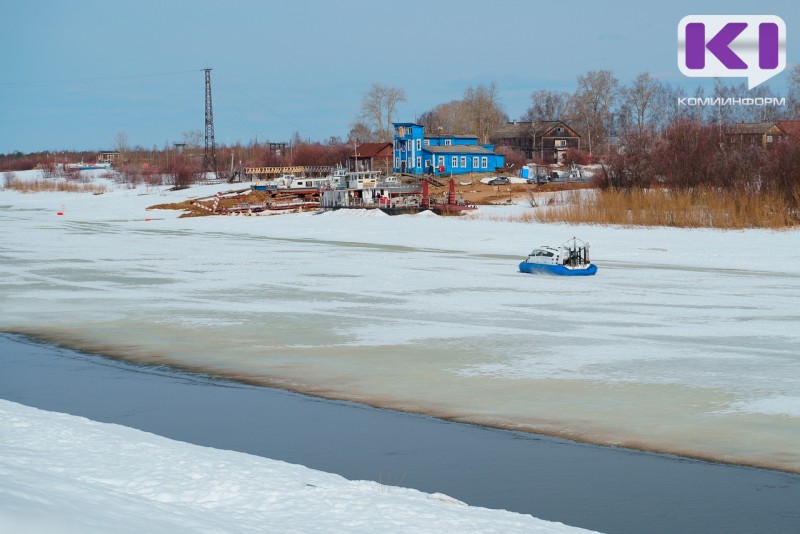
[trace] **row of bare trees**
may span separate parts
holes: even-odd
[[[466,134],[477,135],[482,143],[487,143],[491,133],[508,120],[499,102],[498,91],[495,82],[487,85],[470,86],[464,92],[463,97],[437,106],[417,119],[431,133]],[[393,135],[393,121],[397,104],[406,101],[405,91],[399,88],[373,84],[362,100],[360,114],[353,124],[348,136],[348,142],[367,142],[390,141]]]
[[[760,192],[781,195],[789,207],[800,208],[800,139],[789,137],[768,148],[758,144],[745,144],[731,143],[726,128],[697,122],[686,118],[678,118],[661,133],[631,131],[626,134],[622,144],[614,149],[605,161],[598,186],[625,190],[648,188],[655,185],[682,190],[709,188],[747,193]]]
[[[608,153],[612,138],[630,134],[661,133],[678,120],[689,120],[703,124],[712,124],[719,128],[742,122],[774,121],[780,119],[800,119],[800,66],[796,66],[790,73],[786,106],[769,105],[761,106],[727,105],[705,106],[688,106],[683,103],[688,98],[726,98],[746,96],[755,99],[773,96],[769,88],[765,84],[748,91],[746,83],[728,84],[718,79],[709,95],[700,87],[690,94],[680,87],[674,87],[645,72],[638,74],[629,86],[622,85],[609,70],[591,71],[577,78],[576,92],[541,90],[534,91],[531,96],[531,105],[521,119],[526,121],[563,120],[582,134],[584,146],[592,153]]]
[[[709,95],[700,87],[690,94],[683,87],[674,87],[645,72],[638,74],[629,85],[624,85],[608,70],[590,71],[577,77],[575,91],[534,90],[531,94],[531,105],[519,120],[534,122],[562,120],[581,133],[583,146],[592,154],[607,154],[613,139],[634,131],[640,134],[662,132],[675,121],[685,119],[721,127],[739,122],[775,121],[779,118],[800,118],[800,66],[794,66],[788,77],[787,106],[768,105],[762,106],[720,105],[716,106],[687,106],[681,102],[688,98],[722,98],[746,96],[753,99],[771,96],[770,88],[764,84],[748,91],[746,83],[727,84],[718,79]],[[467,88],[461,98],[442,103],[416,118],[430,133],[475,134],[482,143],[488,142],[491,132],[509,120],[499,100],[496,83]],[[392,122],[397,104],[406,101],[405,90],[374,83],[362,100],[361,111],[349,134],[349,141],[390,141],[392,134]]]

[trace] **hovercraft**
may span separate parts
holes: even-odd
[[[559,247],[542,246],[535,249],[519,265],[519,270],[524,273],[541,274],[550,274],[566,276],[591,276],[597,272],[597,266],[590,262],[589,253],[589,244],[574,237]]]

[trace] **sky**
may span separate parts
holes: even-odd
[[[223,144],[288,140],[296,131],[301,138],[323,141],[333,136],[345,137],[360,111],[360,101],[373,83],[399,87],[406,91],[407,101],[398,105],[396,120],[410,120],[441,103],[460,98],[468,87],[495,82],[502,106],[511,119],[519,118],[530,104],[530,93],[538,89],[575,91],[577,76],[592,70],[609,69],[624,84],[644,70],[671,84],[692,88],[705,81],[684,77],[677,67],[677,25],[684,16],[695,14],[771,14],[781,16],[787,25],[787,70],[796,63],[794,28],[800,27],[800,7],[790,0],[771,2],[767,8],[748,2],[731,1],[724,4],[679,0],[658,3],[577,1],[569,3],[498,0],[492,3],[467,0],[384,2],[374,0],[266,2],[243,0],[220,3],[207,0],[127,3],[87,0],[66,3],[52,0],[33,0],[4,6],[0,87],[0,152],[114,149],[119,133],[124,133],[130,146],[158,147],[182,141],[186,132],[204,131],[204,68],[211,68],[216,141]],[[786,96],[785,73],[767,82],[774,95]]]

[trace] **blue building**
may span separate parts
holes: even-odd
[[[479,145],[477,136],[467,135],[425,135],[423,126],[413,123],[394,123],[394,172],[404,172],[414,174],[430,173],[439,175],[462,174],[473,172],[492,172],[504,166],[504,155],[494,153],[494,145]]]

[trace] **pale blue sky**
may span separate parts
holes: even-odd
[[[795,1],[774,1],[754,9],[751,2],[609,2],[538,2],[522,0],[399,1],[205,1],[140,0],[135,2],[15,0],[4,7],[0,44],[0,152],[113,148],[117,132],[126,132],[130,145],[157,146],[182,140],[183,132],[204,129],[204,67],[214,68],[212,75],[216,139],[220,143],[286,140],[297,130],[304,139],[323,140],[333,135],[345,137],[359,110],[361,98],[373,82],[405,88],[408,100],[399,106],[397,120],[409,120],[441,103],[460,98],[467,86],[496,82],[504,110],[514,119],[526,112],[532,89],[575,90],[576,77],[590,70],[609,69],[625,84],[643,70],[675,85],[694,87],[699,81],[681,76],[676,61],[677,24],[689,14],[774,14],[782,17],[787,24],[789,68],[795,63],[796,28],[800,28],[800,5]],[[774,95],[786,96],[784,74],[767,82]]]

